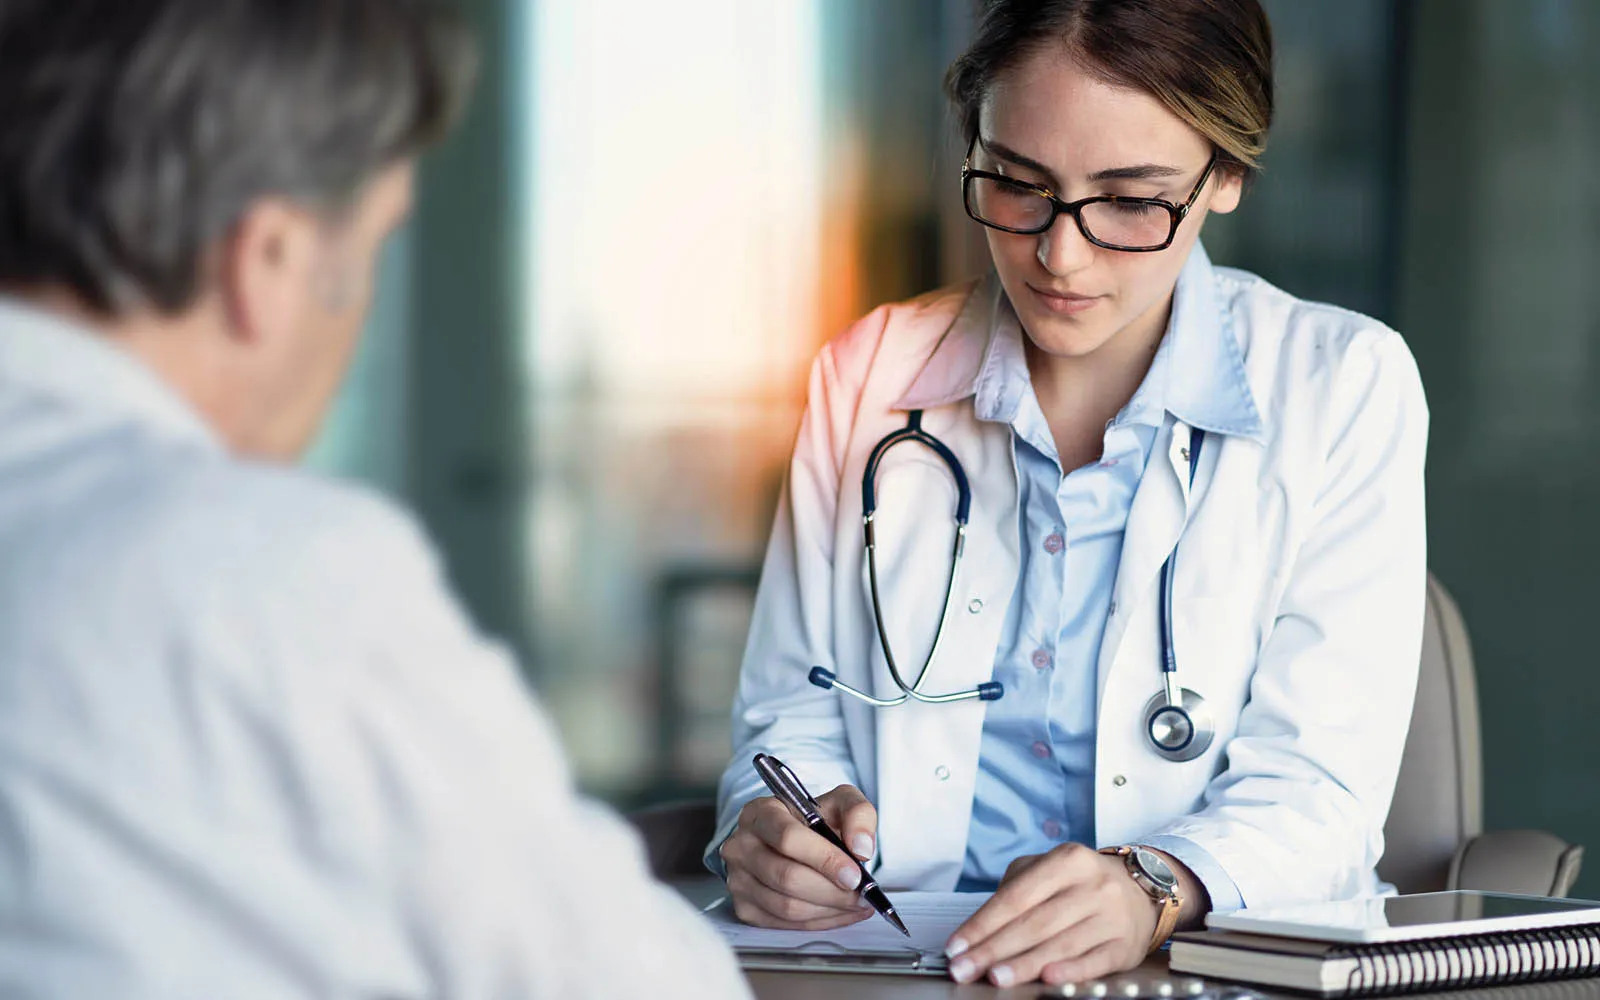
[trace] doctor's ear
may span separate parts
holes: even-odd
[[[1236,163],[1218,164],[1214,188],[1207,207],[1210,213],[1225,214],[1233,212],[1241,202],[1247,182],[1247,169]]]

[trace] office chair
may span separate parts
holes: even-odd
[[[703,862],[704,851],[715,832],[716,808],[713,800],[686,800],[657,805],[630,812],[626,817],[643,838],[651,870],[657,877],[662,879],[708,874]]]
[[[1386,852],[1378,867],[1379,875],[1405,893],[1459,889],[1565,896],[1580,871],[1583,849],[1542,830],[1482,831],[1482,769],[1478,703],[1470,642],[1458,607],[1440,582],[1430,574],[1418,690],[1393,802],[1385,828]]]
[[[1427,607],[1417,695],[1394,798],[1385,828],[1387,850],[1378,867],[1379,875],[1405,893],[1457,888],[1564,896],[1579,873],[1583,850],[1549,833],[1533,830],[1482,832],[1482,777],[1478,707],[1470,644],[1459,610],[1443,586],[1430,575],[1427,584]],[[714,831],[715,807],[710,801],[686,801],[644,809],[628,816],[644,837],[653,871],[661,878],[704,873],[701,855]]]

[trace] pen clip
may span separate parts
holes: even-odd
[[[782,760],[767,754],[756,754],[753,764],[773,793],[794,810],[802,821],[809,826],[822,819],[815,800],[792,770]]]

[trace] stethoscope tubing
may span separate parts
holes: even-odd
[[[813,667],[808,680],[817,686],[840,691],[876,708],[891,708],[913,700],[929,704],[945,704],[973,699],[996,700],[1005,693],[1001,683],[991,680],[969,689],[942,694],[929,694],[921,690],[942,642],[964,551],[971,501],[970,485],[963,467],[951,449],[921,427],[923,410],[912,410],[906,426],[880,439],[869,456],[862,482],[863,528],[874,621],[890,677],[902,693],[890,698],[880,698],[839,681],[833,673],[820,666]],[[956,529],[944,598],[930,651],[914,680],[907,683],[894,656],[883,617],[876,558],[876,476],[884,456],[893,446],[912,440],[932,450],[949,469],[957,486]],[[1190,760],[1206,751],[1214,736],[1214,725],[1204,699],[1180,684],[1173,631],[1174,565],[1177,553],[1176,545],[1161,567],[1159,633],[1161,648],[1162,689],[1145,707],[1143,725],[1154,752],[1174,761]],[[1194,483],[1204,432],[1193,428],[1186,454],[1191,490]]]
[[[879,698],[841,682],[830,672],[819,666],[811,669],[810,682],[826,688],[835,688],[875,707],[888,709],[912,700],[928,704],[946,704],[973,699],[994,700],[1004,694],[1000,682],[990,681],[968,690],[931,695],[921,690],[942,643],[963,555],[971,503],[970,485],[962,465],[947,445],[921,428],[922,410],[912,410],[906,426],[891,433],[879,442],[870,454],[863,477],[863,530],[868,566],[869,585],[875,625],[890,676],[902,693],[892,698]],[[926,659],[912,682],[907,683],[894,656],[883,617],[877,570],[875,521],[876,511],[876,474],[884,456],[893,446],[910,441],[919,443],[933,451],[949,469],[957,487],[957,503],[954,515],[955,535],[945,593],[933,641]]]

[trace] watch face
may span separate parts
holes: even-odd
[[[1141,873],[1163,890],[1172,891],[1177,888],[1177,879],[1169,866],[1160,857],[1150,850],[1141,847],[1133,849],[1133,858]]]

